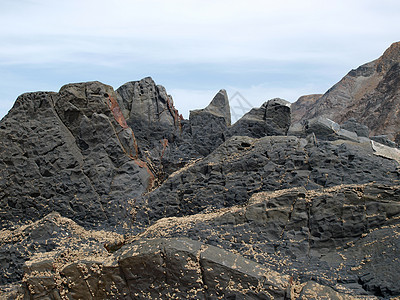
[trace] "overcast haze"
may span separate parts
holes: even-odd
[[[149,0],[144,1],[134,0],[71,0],[67,1],[43,0],[0,0],[0,117],[4,116],[11,107],[18,95],[31,91],[58,91],[63,84],[97,80],[117,88],[126,82],[150,76],[159,84],[164,85],[175,101],[175,106],[188,118],[188,110],[205,107],[219,89],[224,88],[231,97],[237,91],[254,106],[258,106],[270,98],[280,97],[293,102],[301,95],[313,93],[323,93],[352,69],[379,57],[390,44],[400,40],[400,1],[377,0],[343,1],[263,1],[249,0],[245,1]]]

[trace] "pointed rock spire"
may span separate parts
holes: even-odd
[[[226,90],[222,89],[221,89],[214,97],[212,101],[210,103],[205,109],[205,111],[207,111],[224,118],[228,127],[231,125],[231,117],[229,101],[228,96]]]

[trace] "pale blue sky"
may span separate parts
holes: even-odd
[[[67,1],[45,0],[0,0],[0,117],[4,116],[21,93],[40,90],[57,91],[66,83],[98,80],[117,88],[124,83],[151,75],[158,84],[164,85],[174,99],[176,107],[188,118],[188,110],[205,107],[219,89],[225,88],[230,96],[239,91],[254,107],[271,98],[280,97],[294,102],[301,95],[313,93],[323,93],[340,79],[351,69],[379,57],[391,43],[400,40],[400,2],[388,0],[337,0],[333,1],[311,0],[305,1],[213,0],[113,0],[71,0]]]

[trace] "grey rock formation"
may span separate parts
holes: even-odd
[[[266,102],[259,108],[254,108],[247,113],[230,128],[228,130],[228,136],[247,136],[257,138],[275,135],[286,135],[290,125],[290,103],[282,99],[276,98],[277,99],[272,99]]]
[[[397,146],[397,144],[389,139],[387,135],[380,135],[378,136],[372,136],[371,139],[372,140],[379,143],[389,147],[396,148]]]
[[[224,119],[227,126],[231,126],[231,116],[228,96],[225,90],[220,90],[214,97],[210,104],[205,108],[200,110],[194,110],[190,112],[191,116],[196,116],[194,115],[202,114],[206,112]]]
[[[321,117],[317,117],[306,121],[305,123],[304,130],[307,135],[313,133],[318,138],[322,140],[338,140],[340,139],[345,140],[358,141],[358,137],[357,133],[343,129],[340,125],[336,123],[329,119]]]
[[[145,238],[163,237],[167,238],[183,236],[211,245],[217,245],[225,249],[241,253],[245,256],[282,274],[293,276],[293,282],[317,281],[319,285],[327,285],[332,288],[323,287],[322,294],[334,294],[338,291],[350,294],[366,295],[371,294],[387,297],[400,294],[399,288],[397,283],[400,279],[398,271],[400,267],[398,259],[400,252],[398,233],[400,229],[400,204],[399,199],[400,187],[374,184],[346,185],[308,191],[301,187],[284,190],[254,194],[246,204],[188,217],[163,219],[151,226],[139,237],[132,238],[138,240]],[[305,288],[303,293],[310,292],[309,288]]]
[[[399,176],[396,161],[374,155],[374,151],[369,143],[361,143],[349,141],[317,141],[316,143],[294,137],[285,137],[281,136],[256,139],[247,137],[233,137],[219,147],[207,157],[196,162],[171,175],[160,187],[149,194],[137,199],[135,220],[137,225],[146,226],[163,217],[184,216],[245,203],[253,193],[263,191],[273,191],[298,186],[302,186],[308,189],[312,189],[352,183],[356,184],[365,183],[373,181],[390,184],[398,182]]]
[[[174,107],[172,97],[168,95],[164,87],[155,84],[152,78],[147,77],[139,81],[134,81],[126,83],[116,90],[118,97],[118,102],[123,112],[126,119],[131,125],[139,123],[140,125],[151,127],[156,125],[173,126],[178,124],[180,118],[178,112]]]
[[[209,105],[204,109],[191,111],[189,118],[191,129],[192,142],[197,152],[198,152],[203,156],[205,156],[212,152],[216,147],[225,141],[225,133],[231,122],[230,108],[228,98],[225,90],[220,90],[215,96]]]
[[[170,298],[183,299],[187,298],[206,299],[214,297],[254,297],[258,299],[272,297],[281,299],[285,296],[290,277],[278,273],[245,258],[218,248],[185,238],[173,238],[169,239],[154,239],[131,243],[123,247],[103,261],[99,261],[99,257],[89,256],[84,260],[72,263],[58,263],[56,270],[52,265],[52,261],[32,261],[26,267],[26,293],[28,297],[39,298],[57,299],[62,296],[72,299],[125,299],[145,298],[143,299]]]
[[[351,132],[355,132],[359,137],[369,137],[369,129],[368,127],[357,122],[354,118],[351,118],[345,122],[342,125],[341,123],[341,128],[342,128]]]
[[[87,227],[110,226],[122,226],[126,222],[130,223],[130,215],[122,208],[145,191],[150,183],[151,177],[146,168],[139,166],[136,156],[136,142],[131,128],[127,127],[123,119],[118,119],[118,111],[111,103],[115,96],[112,88],[97,82],[73,84],[62,87],[59,93],[45,93],[41,92],[25,94],[19,97],[10,113],[0,123],[0,163],[1,167],[0,196],[0,220],[1,228],[9,228],[17,224],[38,220],[52,211],[56,211]]]
[[[22,279],[23,273],[32,272],[31,266],[36,260],[38,266],[52,270],[55,266],[55,264],[74,259],[84,259],[91,256],[99,256],[105,258],[109,255],[104,245],[109,244],[117,244],[123,240],[123,236],[117,233],[110,231],[104,231],[86,230],[70,219],[63,217],[58,213],[53,212],[39,220],[28,225],[19,226],[15,225],[11,230],[1,230],[2,238],[0,242],[0,286],[8,283],[15,282]],[[35,271],[40,271],[39,267],[35,267]],[[25,262],[28,262],[24,269]]]

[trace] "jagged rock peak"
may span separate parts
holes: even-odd
[[[377,71],[381,73],[382,72],[387,72],[394,64],[399,63],[400,63],[400,42],[395,42],[389,47],[377,61]]]
[[[139,122],[149,124],[153,124],[178,125],[181,118],[182,118],[173,104],[172,96],[167,94],[166,90],[162,85],[157,85],[151,77],[147,77],[137,81],[132,81],[126,83],[116,90],[118,97],[118,101],[121,108],[126,119],[132,122]]]
[[[231,124],[231,117],[229,101],[228,96],[226,90],[222,89],[214,96],[214,97],[212,101],[210,103],[205,109],[205,110],[213,113],[219,116],[224,117],[226,122],[228,126]]]
[[[289,101],[279,98],[274,98],[272,99],[267,101],[266,103],[267,107],[280,106],[284,106],[291,107],[291,103]]]

